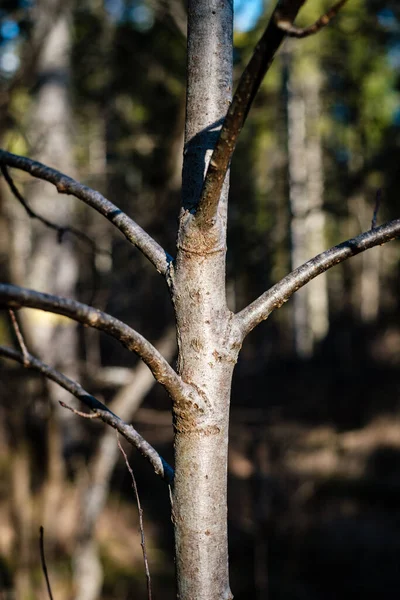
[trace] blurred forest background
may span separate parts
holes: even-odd
[[[229,508],[232,589],[236,599],[308,600],[397,598],[400,587],[400,249],[396,242],[355,257],[308,285],[246,340],[235,374],[232,397]],[[238,310],[299,264],[330,246],[370,228],[378,203],[377,224],[399,216],[400,154],[400,5],[394,0],[351,0],[327,29],[306,40],[289,40],[266,78],[245,127],[232,164],[228,250],[228,301],[232,310]],[[183,0],[2,0],[0,6],[0,147],[47,163],[101,191],[131,216],[173,254],[179,212],[185,100],[185,8]],[[129,475],[116,447],[115,433],[101,423],[81,419],[59,406],[58,399],[73,404],[68,394],[21,367],[3,360],[0,365],[0,600],[46,598],[39,553],[39,526],[44,525],[48,567],[56,600],[109,600],[147,597],[135,501]],[[110,312],[150,338],[172,362],[175,356],[173,317],[168,290],[142,257],[103,218],[84,205],[19,172],[13,172],[14,181],[33,211],[61,225],[71,225],[88,235],[95,245],[67,233],[63,236],[30,217],[2,180],[0,190],[0,276],[3,281],[75,298]],[[30,350],[86,387],[136,428],[171,461],[173,432],[168,397],[153,382],[149,371],[112,340],[58,316],[25,309],[17,313]],[[154,597],[166,600],[175,598],[172,531],[167,489],[137,453],[128,448],[143,506]],[[240,0],[234,49],[235,77],[239,77],[275,3]],[[324,0],[309,0],[298,21],[300,26],[310,23],[332,4]],[[0,314],[0,343],[17,344],[6,310]]]

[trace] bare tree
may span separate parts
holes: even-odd
[[[178,344],[178,363],[175,371],[156,348],[136,331],[110,315],[76,301],[6,284],[0,284],[0,304],[9,308],[31,307],[63,315],[111,335],[146,363],[157,382],[165,388],[171,397],[174,421],[175,451],[174,469],[132,428],[76,383],[27,353],[0,347],[0,353],[42,373],[71,392],[139,449],[160,476],[171,486],[178,596],[182,600],[232,599],[228,575],[227,526],[227,470],[228,424],[232,374],[243,341],[250,332],[308,282],[337,264],[368,249],[394,239],[400,234],[400,219],[396,219],[331,248],[298,267],[235,315],[227,308],[225,279],[228,170],[237,140],[259,86],[285,36],[302,37],[315,33],[328,23],[347,0],[342,0],[310,27],[301,30],[292,23],[306,0],[279,0],[277,5],[231,100],[232,76],[232,2],[228,0],[188,0],[188,78],[182,204],[179,222],[176,257],[172,257],[136,223],[102,195],[55,170],[32,160],[1,151],[0,162],[4,171],[11,167],[53,184],[60,194],[74,195],[106,217],[135,246],[146,256],[168,284],[175,313]]]

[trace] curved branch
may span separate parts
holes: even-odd
[[[73,300],[39,292],[9,284],[0,283],[0,305],[10,308],[30,307],[66,316],[85,325],[98,329],[108,334],[116,339],[129,350],[135,353],[147,364],[156,380],[163,386],[175,401],[188,401],[188,396],[192,390],[180,377],[152,344],[137,332],[121,321],[104,312],[82,303]]]
[[[59,225],[56,223],[40,215],[34,211],[18,189],[5,164],[0,163],[0,169],[4,178],[8,185],[11,192],[22,206],[27,214],[32,219],[37,220],[47,227],[57,232],[57,238],[60,243],[67,232],[89,245],[94,253],[100,254],[111,255],[110,251],[98,248],[96,244],[88,235],[72,226]]]
[[[120,230],[127,239],[145,255],[161,274],[165,275],[172,259],[157,242],[134,221],[111,202],[98,192],[80,183],[68,176],[39,162],[4,151],[0,149],[0,164],[5,165],[24,171],[37,178],[48,182],[54,185],[59,193],[72,195],[81,200],[104,216]]]
[[[243,339],[254,327],[267,318],[276,308],[281,307],[295,292],[317,276],[347,259],[375,246],[384,244],[400,236],[400,219],[396,219],[331,248],[313,258],[294,270],[235,316],[238,326],[242,331]]]
[[[300,9],[306,0],[279,0],[263,35],[256,46],[253,55],[243,73],[230,105],[209,163],[195,219],[201,228],[206,229],[211,227],[215,218],[222,188],[237,141],[244,124],[253,101],[264,77],[272,63],[278,49],[287,35],[276,23],[277,15],[281,21],[283,17],[288,21],[292,23]]]
[[[0,355],[18,362],[28,368],[39,372],[62,387],[76,397],[96,415],[116,430],[131,444],[137,448],[153,467],[156,474],[160,476],[170,484],[173,479],[174,473],[173,469],[143,437],[134,429],[132,425],[128,424],[123,421],[92,395],[85,391],[81,385],[29,354],[26,356],[8,347],[0,346]]]
[[[209,163],[196,215],[196,221],[201,228],[207,229],[212,226],[215,219],[222,188],[237,141],[246,119],[251,106],[261,84],[274,59],[276,53],[286,36],[304,37],[316,33],[330,22],[348,0],[341,0],[330,10],[311,26],[303,30],[293,26],[293,22],[306,0],[279,0],[263,35],[256,46],[252,57],[242,75],[230,105]]]
[[[300,38],[304,38],[317,33],[328,24],[333,19],[348,0],[340,0],[329,10],[324,14],[313,24],[305,28],[299,28],[293,25],[293,23],[287,20],[284,15],[278,14],[275,17],[276,25],[290,37]]]

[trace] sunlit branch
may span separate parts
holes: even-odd
[[[85,325],[103,331],[116,339],[129,350],[135,353],[147,364],[156,379],[176,401],[188,401],[189,387],[182,381],[180,377],[152,344],[137,332],[121,321],[104,312],[77,301],[8,284],[0,284],[0,305],[9,308],[18,308],[25,307],[34,308],[66,316]]]
[[[172,259],[156,241],[150,236],[133,220],[115,205],[98,192],[80,183],[68,176],[39,162],[4,151],[0,149],[0,164],[15,168],[24,171],[37,178],[48,182],[54,185],[59,193],[72,195],[81,200],[104,216],[120,230],[128,240],[140,250],[152,263],[160,273],[165,275]]]
[[[348,0],[340,0],[328,11],[323,15],[313,24],[305,28],[300,28],[293,25],[293,22],[288,20],[285,14],[281,14],[278,12],[275,16],[276,25],[290,37],[300,38],[304,38],[317,33],[323,28],[330,23],[331,20],[337,15],[340,10]]]
[[[201,228],[206,229],[212,226],[216,216],[221,191],[237,141],[253,101],[264,77],[272,63],[276,53],[287,34],[276,25],[276,14],[284,15],[286,20],[293,22],[298,12],[306,0],[279,0],[263,35],[257,44],[252,57],[242,75],[226,116],[213,152],[210,161],[204,183],[199,204],[196,215],[196,221]]]
[[[320,274],[351,257],[371,248],[388,242],[400,236],[400,219],[396,219],[344,242],[318,255],[297,268],[268,290],[252,303],[236,315],[236,321],[242,332],[243,338],[258,324],[269,316],[273,310],[282,306],[295,292]]]
[[[132,425],[128,424],[123,421],[92,395],[85,391],[81,385],[29,354],[27,357],[11,348],[0,346],[0,356],[2,356],[16,361],[28,368],[39,372],[65,389],[77,398],[103,421],[115,429],[131,444],[136,447],[145,458],[150,462],[154,469],[155,473],[159,475],[169,483],[173,480],[173,469],[143,437],[134,429]]]
[[[264,33],[256,46],[252,57],[244,71],[230,105],[209,163],[196,215],[196,221],[201,228],[206,229],[212,226],[215,220],[221,191],[237,141],[257,92],[264,78],[272,63],[276,53],[286,36],[304,37],[316,33],[330,22],[347,0],[341,0],[315,23],[304,30],[294,27],[293,22],[306,0],[280,0],[275,9]]]

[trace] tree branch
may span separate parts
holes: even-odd
[[[100,254],[105,254],[110,255],[110,252],[97,247],[96,243],[87,235],[79,230],[71,226],[61,226],[56,223],[45,218],[34,211],[18,189],[9,172],[7,167],[3,164],[0,164],[0,169],[13,195],[23,207],[30,218],[37,220],[47,227],[56,231],[59,242],[61,242],[65,234],[69,233],[90,246],[93,252]]]
[[[278,13],[275,17],[276,25],[290,37],[300,38],[304,38],[317,33],[328,24],[333,19],[348,0],[341,0],[323,15],[313,24],[305,28],[299,28],[293,25],[293,22],[287,20],[284,15]]]
[[[24,171],[37,178],[53,184],[59,193],[72,195],[81,200],[104,216],[120,230],[127,239],[145,255],[161,274],[166,275],[172,257],[165,252],[163,248],[134,221],[124,213],[116,206],[98,192],[80,183],[68,176],[39,162],[4,151],[0,149],[0,165],[6,165]]]
[[[318,255],[294,270],[235,316],[238,325],[242,331],[243,338],[258,324],[269,316],[273,310],[282,306],[295,292],[317,276],[334,266],[370,248],[386,243],[400,236],[400,219],[396,219],[344,242]]]
[[[171,483],[173,479],[174,472],[172,468],[144,438],[134,429],[132,425],[128,424],[123,421],[103,404],[93,396],[86,392],[82,386],[28,353],[27,357],[11,348],[0,346],[0,355],[16,361],[30,369],[35,370],[55,382],[68,391],[77,398],[95,414],[105,422],[115,429],[131,444],[137,448],[140,452],[152,465],[156,474],[162,477],[166,482]]]
[[[44,530],[43,526],[40,526],[40,550],[42,569],[45,578],[47,590],[49,597],[50,600],[54,600],[51,587],[46,563],[44,547]]]
[[[303,30],[293,26],[293,21],[306,0],[279,0],[263,35],[257,44],[252,57],[242,75],[226,116],[209,163],[196,215],[196,221],[200,228],[207,229],[212,226],[217,213],[217,209],[222,188],[237,141],[257,92],[264,78],[272,63],[276,53],[286,36],[304,37],[316,33],[330,22],[347,0],[341,0],[315,23],[311,26]]]
[[[279,0],[263,35],[256,46],[252,57],[242,75],[224,121],[210,160],[203,186],[200,200],[196,214],[196,220],[200,228],[207,229],[211,227],[215,218],[222,188],[237,141],[244,124],[253,101],[264,77],[272,63],[278,49],[287,34],[276,24],[277,14],[280,21],[283,17],[292,23],[300,9],[306,0]]]
[[[143,515],[143,510],[141,504],[136,481],[134,474],[129,462],[127,455],[124,450],[118,438],[117,441],[118,447],[124,459],[127,468],[130,474],[132,482],[132,487],[134,491],[137,503],[139,516],[139,526],[141,537],[141,543],[146,579],[148,596],[148,600],[152,600],[152,595],[151,578],[148,560],[145,536],[144,530]]]
[[[0,305],[10,308],[30,307],[66,316],[85,325],[103,331],[116,339],[129,350],[135,353],[147,364],[156,380],[163,386],[174,400],[188,402],[193,391],[189,385],[184,383],[180,377],[152,344],[137,332],[121,321],[104,312],[77,301],[31,290],[9,284],[0,283]]]

